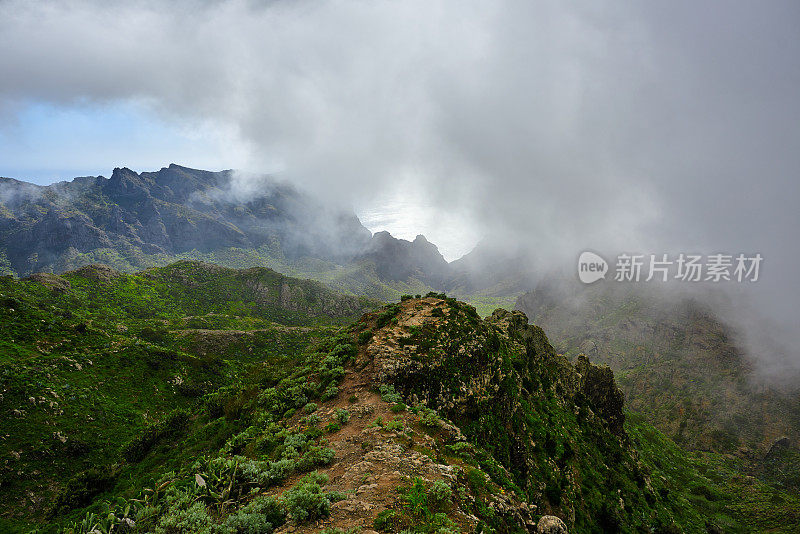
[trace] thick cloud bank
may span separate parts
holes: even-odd
[[[0,0],[0,112],[8,121],[29,102],[88,107],[123,101],[146,106],[162,120],[223,132],[231,155],[230,167],[280,172],[329,196],[357,202],[391,190],[460,217],[476,234],[527,246],[535,258],[551,267],[571,266],[582,249],[643,252],[760,253],[765,257],[763,278],[749,291],[757,309],[783,323],[784,345],[797,352],[798,246],[800,142],[800,8],[796,2],[659,3],[577,2],[196,1],[162,2],[31,2]]]

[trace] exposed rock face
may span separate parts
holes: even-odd
[[[377,329],[367,350],[377,381],[392,385],[408,399],[435,409],[446,416],[466,439],[491,450],[539,511],[560,515],[566,524],[578,525],[591,520],[586,511],[591,505],[578,482],[582,471],[603,464],[638,480],[642,493],[628,495],[622,500],[642,498],[653,491],[624,430],[623,396],[614,382],[610,368],[593,366],[584,356],[576,366],[555,352],[541,329],[529,324],[524,313],[498,310],[486,320],[481,320],[470,306],[448,299],[427,297],[408,300],[397,306],[393,317],[374,315]],[[581,431],[569,437],[544,429],[553,428],[565,429],[570,425],[576,425]],[[551,486],[553,477],[560,479],[558,491]],[[572,458],[585,463],[584,467],[570,464]],[[558,522],[546,522],[547,528],[558,528]]]
[[[48,273],[36,273],[30,277],[30,279],[60,292],[67,292],[71,287],[70,283],[62,277]]]
[[[561,519],[550,515],[541,517],[537,525],[537,534],[567,534],[568,532],[567,527]]]
[[[380,346],[375,358],[380,362],[381,380],[414,394],[431,406],[465,416],[475,408],[476,399],[486,399],[499,396],[503,379],[514,375],[515,370],[504,369],[496,351],[505,343],[510,350],[524,354],[528,364],[532,362],[550,367],[558,381],[557,385],[569,397],[583,395],[589,400],[596,415],[600,416],[612,431],[622,436],[624,397],[614,381],[613,374],[607,367],[593,366],[585,356],[574,369],[565,358],[555,353],[542,330],[534,325],[530,325],[525,314],[519,311],[510,312],[500,309],[482,324],[475,316],[465,318],[478,334],[474,336],[465,335],[466,331],[454,331],[452,338],[440,339],[437,348],[452,358],[436,358],[424,360],[414,356],[406,349],[400,355],[388,346]],[[431,314],[437,307],[435,298],[425,299]],[[410,316],[409,323],[398,322],[401,325],[415,326]]]
[[[613,373],[609,367],[600,367],[590,364],[588,358],[584,355],[579,355],[576,365],[576,371],[581,374],[581,381],[580,390],[589,400],[599,415],[607,421],[612,431],[619,436],[623,434],[624,416],[623,408],[624,402],[624,396],[615,383]]]

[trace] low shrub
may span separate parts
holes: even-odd
[[[404,428],[404,421],[400,418],[395,418],[385,422],[382,429],[389,431],[396,431],[401,432]]]
[[[376,319],[376,327],[381,328],[385,326],[391,322],[396,316],[400,311],[400,306],[393,304],[388,306],[380,313]]]
[[[447,483],[442,480],[436,480],[431,487],[430,491],[430,495],[432,499],[437,505],[441,506],[449,502],[452,497],[452,489]]]
[[[321,396],[321,400],[325,401],[333,398],[337,396],[339,392],[338,387],[332,385],[325,389],[325,390]]]
[[[407,407],[404,403],[400,402],[395,404],[391,407],[391,411],[395,413],[400,413],[406,411]]]
[[[141,461],[158,442],[168,437],[174,436],[184,431],[188,425],[189,419],[189,414],[183,410],[175,410],[169,414],[165,420],[149,426],[139,435],[135,437],[125,444],[121,449],[121,454],[128,462],[135,463]]]
[[[284,505],[288,513],[295,522],[301,523],[306,521],[324,518],[330,516],[330,506],[331,502],[327,494],[322,491],[322,486],[329,480],[326,475],[314,472],[304,477],[294,486],[283,494]]]
[[[477,495],[481,495],[487,492],[489,487],[486,475],[481,470],[474,468],[467,468],[466,473],[467,482],[472,492]]]
[[[395,389],[392,385],[388,385],[384,384],[379,387],[379,391],[381,398],[384,402],[393,403],[393,404],[402,402],[403,399],[401,395],[395,391]]]
[[[366,344],[371,340],[373,336],[373,332],[370,330],[366,330],[358,334],[358,343],[362,345]]]
[[[273,497],[260,496],[228,516],[221,525],[219,531],[232,534],[271,534],[275,528],[285,524],[286,514],[279,502]]]
[[[422,407],[423,415],[420,422],[423,426],[433,429],[441,427],[441,421],[435,411],[428,408]]]
[[[71,478],[58,494],[53,507],[54,514],[63,512],[86,506],[91,503],[94,497],[112,488],[116,481],[117,475],[108,469],[97,469],[93,468],[81,472]]]
[[[397,520],[397,514],[395,511],[387,509],[378,514],[373,523],[374,529],[380,531],[395,531]]]
[[[330,421],[325,427],[325,431],[331,433],[337,432],[337,431],[341,429],[341,424],[337,421]]]

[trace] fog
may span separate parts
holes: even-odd
[[[795,276],[800,249],[794,234],[800,227],[798,167],[800,162],[800,32],[800,6],[795,2],[755,2],[634,4],[613,2],[534,2],[178,1],[167,7],[155,2],[0,2],[0,112],[8,123],[30,102],[89,109],[115,102],[135,102],[163,121],[223,133],[229,167],[276,174],[328,197],[364,207],[389,192],[446,215],[457,241],[482,238],[527,248],[539,269],[572,269],[581,250],[641,252],[761,253],[765,258],[760,282],[735,290],[750,313],[740,322],[753,326],[755,315],[773,320],[781,350],[754,351],[771,366],[800,366],[800,321],[793,310],[800,294]],[[755,339],[767,330],[758,327],[747,339]]]

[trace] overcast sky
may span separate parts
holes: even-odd
[[[763,253],[765,267],[755,295],[759,306],[797,333],[800,200],[800,2],[620,2],[318,1],[158,2],[41,2],[0,0],[0,174],[45,181],[81,174],[106,174],[116,165],[148,171],[173,162],[201,168],[235,168],[272,172],[355,206],[376,231],[383,225],[407,238],[423,232],[452,260],[487,235],[526,245],[553,265],[570,265],[585,247],[601,251]]]

